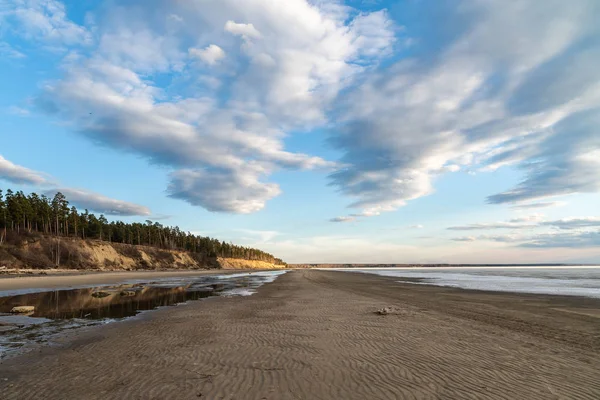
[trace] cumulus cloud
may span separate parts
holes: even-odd
[[[391,24],[383,12],[369,20],[369,13],[357,14],[346,8],[300,0],[281,2],[258,0],[240,9],[238,2],[231,0],[210,4],[157,0],[154,8],[129,10],[127,4],[110,12],[110,23],[99,23],[95,30],[98,46],[90,48],[88,54],[64,61],[65,77],[47,84],[36,102],[39,107],[72,124],[80,134],[102,145],[143,156],[150,161],[172,169],[168,195],[212,211],[246,213],[261,210],[267,201],[280,193],[279,185],[267,181],[270,174],[281,169],[316,169],[331,170],[338,167],[337,163],[285,149],[284,139],[291,131],[309,129],[326,123],[326,112],[340,91],[349,86],[362,71],[378,62],[376,54],[368,53],[372,46],[382,49],[391,44],[394,35],[389,33]],[[208,63],[227,63],[227,68],[211,68],[198,74],[197,69],[189,68],[190,53]],[[182,94],[165,89],[164,81],[169,75],[179,86],[186,82],[189,89]],[[155,14],[180,16],[176,26],[185,26],[186,30],[174,27],[172,17],[157,23]],[[243,42],[223,33],[224,28],[227,33],[244,37]],[[200,44],[191,51],[189,42]],[[385,23],[377,29],[377,21]]]
[[[148,216],[152,213],[147,207],[124,201],[113,199],[100,194],[81,189],[67,188],[57,188],[46,192],[47,195],[52,196],[56,193],[60,192],[65,195],[68,201],[80,209],[87,209],[108,215],[123,216]]]
[[[6,0],[2,5],[2,9],[0,13],[0,20],[13,28],[16,33],[27,39],[33,39],[53,44],[64,45],[89,44],[91,40],[91,34],[83,27],[73,22],[67,17],[66,8],[62,2],[55,0]]]
[[[242,23],[237,23],[231,20],[226,22],[224,28],[227,32],[247,38],[260,38],[261,34],[254,26],[254,25],[250,23],[246,24]]]
[[[433,193],[435,177],[467,168],[484,172],[510,165],[518,167],[526,178],[514,188],[488,198],[490,203],[515,203],[574,193],[600,191],[600,137],[597,133],[600,115],[600,71],[594,67],[600,60],[600,47],[598,43],[600,9],[595,1],[580,0],[567,3],[556,0],[542,6],[535,0],[509,3],[495,0],[485,2],[465,1],[457,8],[455,2],[442,3],[437,16],[425,13],[426,3],[416,2],[399,7],[413,7],[431,17],[425,20],[427,37],[415,38],[417,43],[408,56],[366,78],[363,83],[345,94],[338,105],[339,123],[331,129],[331,143],[344,154],[341,160],[345,168],[331,175],[332,183],[342,193],[356,200],[349,205],[373,213],[395,210],[409,201]]]
[[[0,179],[2,179],[18,184],[44,185],[51,184],[51,177],[41,172],[35,171],[13,163],[0,155]]]
[[[189,50],[190,55],[198,58],[208,65],[214,65],[225,57],[225,52],[217,45],[212,44],[207,47],[203,49],[191,48]]]
[[[280,188],[277,184],[259,182],[255,174],[251,171],[240,171],[224,169],[207,169],[205,170],[180,170],[171,174],[171,182],[168,188],[169,196],[187,201],[193,205],[201,206],[212,212],[227,212],[245,214],[256,212],[264,208],[266,201],[280,194]]]

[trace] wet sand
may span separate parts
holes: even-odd
[[[5,399],[385,399],[600,399],[600,301],[592,299],[482,292],[398,283],[392,278],[330,271],[296,270],[283,275],[248,298],[217,298],[159,310],[125,322],[64,334],[61,347],[45,348],[0,363],[0,395]],[[373,312],[384,306],[396,307],[393,314],[381,316]]]
[[[253,272],[256,270],[216,270],[192,270],[180,271],[176,270],[154,271],[101,272],[97,271],[72,271],[68,272],[62,271],[45,276],[12,276],[8,275],[0,276],[0,291],[12,291],[35,288],[44,289],[51,289],[99,285],[114,284],[129,280],[148,280],[175,277],[196,276],[210,274],[224,274],[244,272]]]

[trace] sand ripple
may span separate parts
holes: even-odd
[[[46,349],[4,362],[0,367],[0,392],[3,399],[377,399],[600,399],[600,380],[596,377],[600,367],[597,343],[600,333],[593,323],[598,319],[575,313],[549,311],[554,305],[523,309],[519,302],[524,298],[496,297],[457,295],[439,288],[413,288],[396,284],[384,278],[323,271],[295,271],[282,276],[274,283],[266,285],[250,298],[217,299],[159,311],[143,320],[125,322],[64,337],[67,345],[57,349]],[[374,311],[388,304],[398,308],[400,313],[384,316],[375,315]]]

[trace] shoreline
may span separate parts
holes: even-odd
[[[206,269],[204,270],[167,270],[135,271],[84,271],[65,274],[60,273],[48,275],[34,276],[19,276],[5,277],[0,280],[0,294],[3,296],[10,295],[1,292],[24,291],[39,291],[57,289],[68,289],[101,285],[114,284],[130,280],[152,279],[163,278],[208,275],[224,275],[247,272],[258,272],[262,270],[236,270]]]
[[[34,398],[36,393],[46,393],[48,398],[162,398],[229,398],[270,399],[459,398],[472,397],[494,399],[518,398],[539,399],[558,398],[595,399],[600,397],[600,382],[596,379],[600,365],[600,325],[600,300],[576,297],[477,291],[426,285],[399,284],[394,278],[313,270],[293,270],[260,287],[256,294],[246,298],[217,298],[145,313],[143,317],[101,327],[65,333],[58,346],[44,348],[0,362],[0,389],[7,399]],[[394,308],[389,316],[376,315],[375,311],[386,306]]]

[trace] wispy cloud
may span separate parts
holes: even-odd
[[[8,112],[13,115],[21,116],[25,117],[30,115],[32,113],[28,109],[16,106],[11,106],[8,108]]]
[[[517,218],[504,222],[500,222],[482,223],[448,227],[447,229],[457,231],[484,230],[509,229],[530,229],[542,227],[551,227],[565,230],[572,229],[600,227],[600,217],[573,217],[554,220],[544,220],[542,215],[535,214],[530,216]]]
[[[52,189],[46,189],[45,193],[51,196],[55,195],[59,191],[63,193],[71,203],[80,208],[85,208],[110,215],[129,216],[135,215],[146,216],[152,214],[147,207],[132,203],[107,197],[103,195],[86,190],[63,187],[57,187],[57,181],[50,175],[18,165],[0,156],[0,178],[7,181],[18,184],[24,184],[45,187],[52,187]]]
[[[571,218],[566,218],[558,220],[541,222],[539,226],[548,226],[564,230],[584,228],[600,228],[600,217],[573,217]]]
[[[338,105],[339,124],[331,130],[331,143],[344,154],[341,160],[347,167],[331,175],[332,182],[342,193],[355,199],[349,206],[376,213],[395,210],[409,201],[432,194],[435,177],[465,169],[474,169],[483,172],[510,165],[519,167],[525,176],[521,184],[506,192],[490,196],[489,203],[514,203],[568,194],[600,191],[600,144],[597,133],[600,115],[600,70],[594,67],[600,60],[596,38],[600,33],[599,10],[594,1],[547,1],[543,7],[535,0],[508,4],[501,0],[480,2],[446,2],[438,5],[439,12],[431,15],[426,2],[408,2],[399,9],[429,16],[422,28],[431,35],[418,38],[419,46],[417,51],[366,78],[363,84],[346,93]]]
[[[150,216],[151,212],[149,208],[136,204],[120,200],[113,199],[100,194],[81,189],[67,188],[59,188],[61,187],[46,191],[46,194],[51,196],[58,192],[64,194],[69,202],[81,209],[88,209],[108,215],[123,216]]]
[[[448,230],[461,231],[481,230],[502,229],[516,229],[533,228],[537,226],[537,224],[527,224],[516,222],[494,222],[490,223],[485,223],[471,224],[460,226],[452,226],[447,228]]]
[[[551,232],[531,234],[509,235],[483,235],[452,238],[451,240],[459,242],[493,242],[502,243],[517,247],[530,248],[593,248],[600,245],[600,231],[575,231],[567,233],[561,232]]]
[[[43,185],[47,185],[52,184],[52,178],[48,175],[13,163],[0,155],[0,178],[15,183],[20,184]]]
[[[0,57],[3,58],[16,59],[20,59],[27,58],[25,54],[17,50],[6,42],[0,42]],[[0,20],[1,22],[1,18],[0,16]]]
[[[548,208],[564,206],[567,202],[555,201],[553,202],[538,202],[534,203],[522,204],[515,205],[510,208],[512,208],[516,210],[528,210],[533,209]]]
[[[332,218],[331,217],[330,222],[341,223],[347,222],[351,222],[356,220],[356,217],[350,216],[342,216],[338,217]]]

